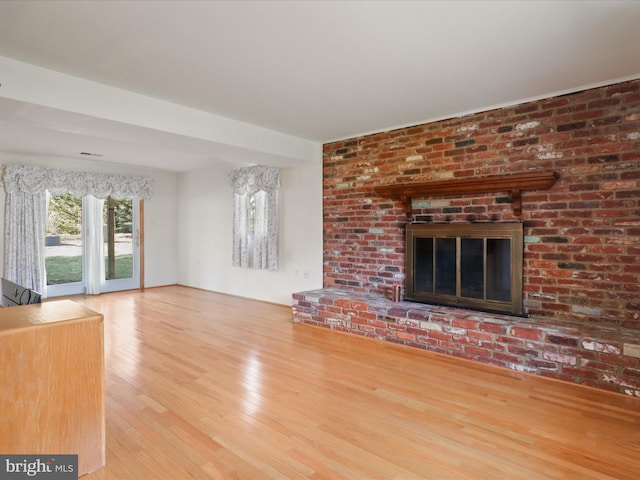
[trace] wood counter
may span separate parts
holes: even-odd
[[[84,475],[105,465],[105,436],[103,316],[69,300],[63,300],[0,309],[0,454],[78,454],[78,475]]]

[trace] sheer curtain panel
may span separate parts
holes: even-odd
[[[105,277],[104,243],[103,236],[103,225],[102,220],[104,203],[104,199],[99,199],[91,195],[87,195],[83,197],[85,220],[83,223],[86,264],[85,281],[87,294],[97,294],[102,292],[102,281]]]

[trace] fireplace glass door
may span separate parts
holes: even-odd
[[[497,311],[518,314],[522,314],[522,223],[505,223],[501,224],[411,224],[407,226],[407,279],[405,293],[405,299],[423,302],[475,308],[479,310]]]

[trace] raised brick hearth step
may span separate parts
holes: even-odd
[[[563,323],[540,319],[524,318],[409,302],[394,302],[382,295],[327,288],[293,294],[293,322],[312,325],[387,341],[520,371],[640,397],[640,331],[601,326],[591,324]]]

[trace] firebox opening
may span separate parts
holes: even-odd
[[[437,224],[411,223],[406,227],[406,249],[407,255],[405,296],[406,300],[522,315],[523,311],[522,300],[523,227],[521,223],[461,224],[457,223]]]

